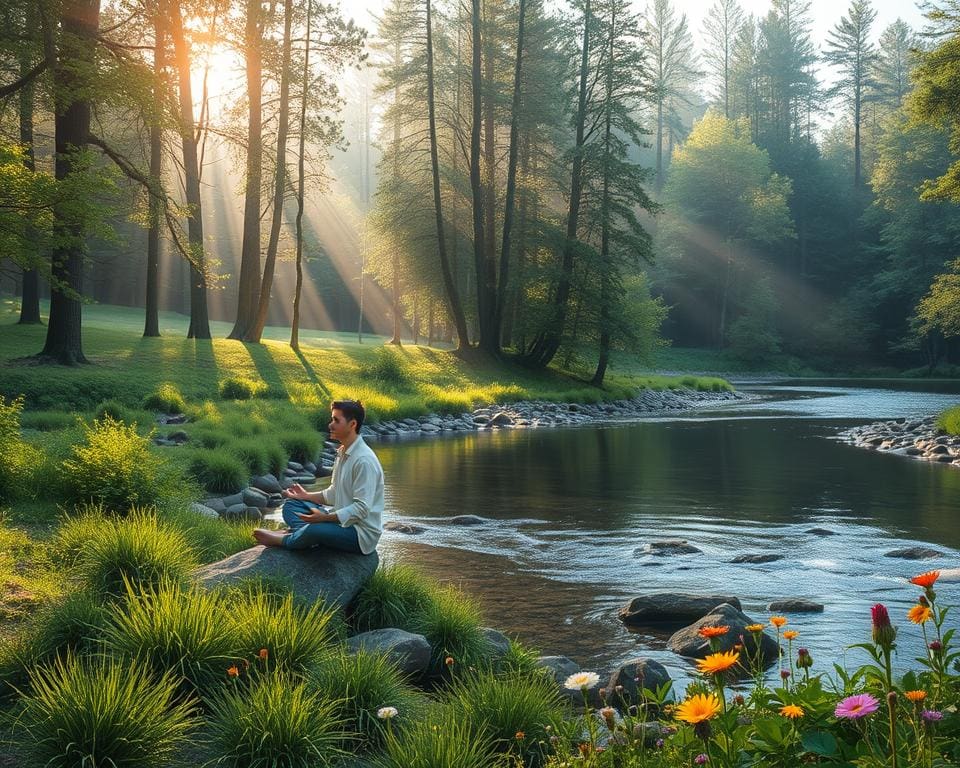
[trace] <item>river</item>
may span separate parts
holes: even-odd
[[[807,597],[827,606],[822,614],[790,614],[789,626],[801,634],[795,644],[810,648],[818,670],[830,670],[833,662],[859,665],[866,657],[848,645],[869,640],[871,604],[885,601],[899,629],[897,666],[906,667],[923,648],[919,630],[904,618],[919,591],[904,579],[927,569],[960,567],[960,469],[852,448],[833,439],[842,428],[875,420],[930,415],[960,400],[957,393],[825,385],[742,385],[763,399],[669,417],[567,429],[511,430],[374,444],[388,479],[387,518],[416,521],[429,529],[418,537],[386,532],[379,548],[385,561],[411,563],[435,578],[456,584],[479,600],[486,622],[548,654],[569,655],[585,669],[604,670],[640,655],[663,662],[677,680],[689,678],[691,665],[664,648],[669,632],[629,632],[617,618],[617,610],[633,596],[657,590],[738,595],[748,616],[765,622],[767,602],[778,597]],[[635,554],[646,542],[683,538],[703,553],[668,557]],[[915,563],[883,556],[888,550],[920,543],[937,545],[947,556]],[[733,557],[748,553],[779,553],[784,559],[766,564],[731,564]],[[450,517],[467,512],[489,519],[487,524],[466,528],[448,523]],[[960,597],[960,584],[943,584],[937,594],[955,605]],[[830,537],[809,532],[811,527],[831,530]]]

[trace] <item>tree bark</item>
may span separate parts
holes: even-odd
[[[147,243],[147,259],[145,305],[144,337],[159,337],[159,266],[162,201],[148,190],[149,198],[149,223]],[[162,134],[161,117],[165,109],[164,98],[165,41],[163,33],[162,14],[157,8],[154,24],[155,43],[154,50],[154,113],[150,127],[150,182],[159,190],[162,177]]]
[[[402,313],[401,309],[400,284],[400,255],[395,246],[392,255],[392,297],[393,319],[393,335],[389,343],[398,346],[402,345],[400,330]],[[399,161],[401,130],[400,114],[394,116],[393,135],[394,171],[394,180],[397,184],[400,178]],[[394,66],[400,67],[401,57],[400,39],[395,42],[394,53]],[[400,101],[400,88],[398,83],[394,90],[394,105],[398,105]]]
[[[33,129],[34,105],[34,86],[32,80],[19,91],[19,118],[20,142],[25,148],[24,164],[31,173],[35,170],[34,136]],[[39,300],[39,271],[37,267],[23,268],[22,279],[21,306],[19,324],[41,324]],[[28,6],[24,18],[24,32],[27,39],[33,39],[36,21],[32,6]],[[22,53],[20,60],[20,73],[22,78],[29,72],[30,62],[26,53]]]
[[[497,262],[495,229],[496,221],[496,143],[495,104],[496,99],[495,66],[496,55],[493,30],[497,21],[486,14],[491,0],[484,0],[483,7],[484,17],[483,88],[484,93],[483,116],[483,151],[485,232],[484,237],[484,264],[482,277],[486,311],[486,334],[482,329],[479,346],[492,355],[498,355],[500,350],[497,296]]]
[[[485,275],[486,263],[484,192],[481,174],[481,157],[480,136],[482,120],[482,101],[480,0],[472,0],[472,59],[471,78],[472,98],[470,158],[470,173],[474,243],[474,257],[477,293],[477,313],[479,329],[479,343],[481,347],[489,341],[491,310]]]
[[[312,0],[307,1],[306,32],[303,69],[302,73],[298,157],[298,176],[296,230],[296,282],[293,306],[290,346],[295,350],[299,350],[299,319],[303,277],[302,261],[303,247],[303,221],[305,190],[305,152],[307,103],[309,83],[312,10]],[[362,304],[361,306],[361,328],[362,326]]]

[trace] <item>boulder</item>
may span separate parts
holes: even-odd
[[[403,674],[414,679],[423,675],[429,668],[431,657],[431,646],[424,636],[395,628],[385,628],[358,634],[347,639],[346,644],[349,653],[355,654],[360,650],[384,655],[394,662]]]
[[[390,531],[397,532],[409,535],[418,535],[427,531],[426,527],[402,521],[389,521],[382,526],[385,531]]]
[[[818,528],[812,528],[807,530],[806,533],[819,536],[830,536],[835,535],[835,532],[831,530],[817,527]]]
[[[734,558],[729,562],[737,564],[743,563],[758,564],[772,562],[783,559],[784,555],[769,553],[755,553],[740,555]]]
[[[912,546],[898,549],[887,552],[883,555],[886,557],[914,560],[936,558],[943,556],[943,552],[929,547],[921,546]]]
[[[225,509],[229,508],[236,505],[244,503],[243,497],[241,493],[237,493],[230,495],[226,496],[221,499],[223,505]]]
[[[658,623],[681,623],[694,620],[705,615],[721,604],[729,604],[739,609],[741,604],[736,596],[728,595],[702,595],[666,592],[658,592],[634,598],[618,612],[619,617],[626,625],[641,626]]]
[[[231,521],[248,521],[258,522],[261,518],[261,513],[258,508],[248,506],[245,504],[241,503],[228,506],[221,515],[225,519]]]
[[[298,473],[302,472],[304,469],[304,465],[300,463],[293,460],[288,460],[287,464],[287,468],[291,469]]]
[[[767,607],[767,610],[773,613],[796,613],[823,612],[824,605],[810,600],[799,598],[787,598],[770,602]]]
[[[685,540],[667,540],[663,541],[650,542],[643,546],[634,550],[634,555],[647,555],[664,556],[686,554],[700,553],[702,550],[690,544]]]
[[[505,426],[512,425],[514,422],[513,418],[507,412],[499,412],[489,422],[489,426]]]
[[[268,507],[268,495],[257,489],[252,487],[244,489],[241,493],[244,505],[261,509]]]
[[[280,493],[282,489],[278,480],[273,474],[267,474],[253,477],[250,482],[251,486],[268,494]]]
[[[745,663],[759,652],[764,667],[777,659],[779,650],[776,641],[765,632],[757,633],[748,632],[745,628],[755,622],[732,604],[722,604],[713,609],[710,613],[690,625],[679,630],[670,637],[667,643],[668,649],[682,656],[697,658],[702,658],[713,652],[707,639],[698,634],[700,628],[707,626],[729,626],[729,632],[714,639],[720,651],[731,651],[743,636],[743,649],[740,657]]]
[[[258,545],[211,564],[201,567],[197,573],[199,580],[207,586],[227,585],[251,578],[261,578],[288,582],[295,597],[307,603],[323,600],[329,605],[344,607],[352,601],[363,585],[375,571],[379,563],[377,552],[367,555],[350,554],[324,548],[294,551],[278,547],[266,547]]]
[[[564,656],[540,656],[536,662],[536,666],[545,670],[552,679],[562,688],[566,679],[571,675],[580,672],[580,666],[575,662]]]
[[[222,498],[216,497],[215,497],[199,502],[204,506],[214,510],[219,513],[225,512],[226,507]]]
[[[488,521],[481,517],[473,515],[459,515],[449,519],[448,522],[453,525],[468,526],[479,525],[487,523]]]
[[[201,516],[216,519],[220,517],[218,510],[212,508],[198,502],[193,502],[189,505],[191,510]]]
[[[488,644],[490,649],[490,654],[495,660],[503,657],[510,651],[511,643],[510,639],[503,633],[495,629],[488,627],[481,627],[480,632]]]
[[[632,705],[639,704],[643,699],[642,692],[644,688],[655,691],[661,686],[672,681],[664,665],[653,660],[637,658],[626,662],[619,667],[611,674],[606,690],[607,699],[609,703],[622,710]]]

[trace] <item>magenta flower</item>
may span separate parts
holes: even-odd
[[[942,720],[944,716],[941,711],[933,710],[922,710],[921,715],[922,719],[927,722],[936,722]]]
[[[707,763],[709,759],[707,755],[703,753],[697,755],[694,759],[694,763],[697,765],[703,765]]]
[[[839,718],[850,719],[858,719],[866,716],[876,711],[879,707],[879,703],[877,699],[868,694],[860,694],[847,697],[838,703],[835,709],[835,716]]]

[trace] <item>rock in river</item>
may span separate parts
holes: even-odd
[[[774,613],[794,613],[817,612],[823,612],[825,605],[810,600],[799,598],[788,598],[770,602],[767,607],[767,610]]]
[[[744,628],[755,622],[731,604],[724,604],[717,607],[708,614],[689,626],[677,631],[668,640],[667,647],[672,651],[686,657],[702,658],[712,652],[709,641],[698,634],[701,627],[712,626],[728,626],[729,631],[715,639],[720,651],[730,651],[740,640],[741,634],[744,638],[742,656],[744,661],[756,654],[758,647],[761,659],[765,666],[777,659],[779,649],[775,640],[764,632],[751,633]]]
[[[702,550],[690,544],[685,540],[667,540],[663,541],[650,542],[645,545],[634,550],[634,555],[647,555],[664,556],[686,554],[700,553]]]
[[[730,563],[742,563],[759,564],[777,561],[783,559],[783,555],[771,553],[754,553],[740,555],[732,559]]]
[[[929,547],[921,546],[914,546],[893,550],[884,554],[887,557],[914,560],[934,558],[938,558],[943,556],[943,552]]]
[[[411,535],[418,535],[423,533],[427,530],[425,527],[404,521],[389,521],[383,525],[384,530],[396,532]]]
[[[633,626],[643,626],[655,623],[680,623],[694,620],[705,615],[721,604],[727,603],[739,609],[741,603],[735,595],[702,595],[665,592],[658,592],[634,598],[618,612],[619,618],[626,624]]]

